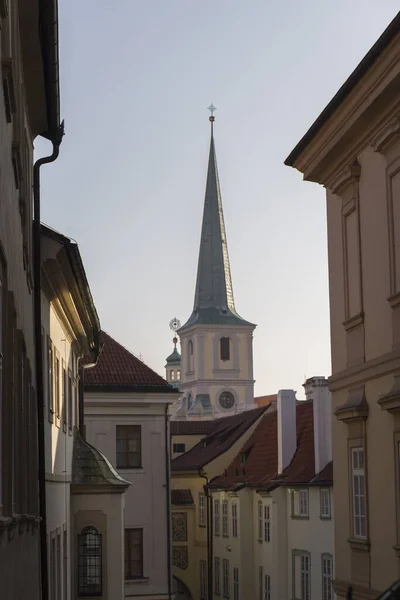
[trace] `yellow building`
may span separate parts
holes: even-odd
[[[353,584],[353,597],[358,600],[371,600],[400,577],[400,499],[399,486],[400,452],[400,117],[400,12],[341,88],[286,160],[286,164],[299,170],[307,181],[317,182],[326,188],[330,295],[332,374],[330,381],[334,413],[332,437],[335,480],[335,591],[339,597],[345,598],[349,584]]]
[[[208,585],[212,583],[212,574],[208,572],[212,565],[212,558],[209,554],[212,549],[211,529],[212,511],[209,494],[205,487],[211,479],[223,473],[255,429],[268,407],[261,407],[241,414],[210,421],[171,422],[172,445],[174,458],[171,465],[172,479],[171,489],[172,493],[172,553],[176,600],[201,600],[212,597],[212,590],[208,591]]]

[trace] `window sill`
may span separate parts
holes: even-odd
[[[143,470],[143,466],[135,467],[133,467],[119,466],[117,464],[116,469],[118,471],[126,471],[124,472],[131,471],[136,472],[142,470]]]
[[[200,528],[204,528],[205,530],[206,526],[205,524],[198,524],[199,529]]]
[[[370,550],[370,542],[365,538],[366,539],[360,538],[348,538],[347,540],[351,548],[356,551],[368,553]]]
[[[140,577],[137,577],[125,578],[125,584],[133,584],[148,583],[149,579],[148,577],[142,577],[144,576]]]
[[[332,517],[330,516],[324,516],[320,515],[320,517],[319,517],[321,521],[331,521],[332,519]]]
[[[309,515],[296,515],[292,514],[291,517],[292,519],[297,520],[309,520]]]

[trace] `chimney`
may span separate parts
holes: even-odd
[[[331,394],[328,388],[328,381],[325,377],[319,376],[315,376],[306,380],[303,386],[305,390],[306,399],[313,401],[314,440],[315,472],[317,475],[332,459],[332,442],[331,421],[332,409]]]
[[[296,430],[296,392],[293,390],[279,390],[277,398],[277,410],[278,432],[278,474],[282,474],[283,471],[290,463],[296,450],[297,441]]]

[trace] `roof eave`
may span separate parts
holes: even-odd
[[[44,75],[47,119],[47,129],[40,134],[51,141],[57,140],[59,134],[60,118],[60,101],[59,78],[59,47],[58,24],[58,0],[39,0],[39,27],[42,51]]]

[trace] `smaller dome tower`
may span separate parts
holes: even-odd
[[[166,359],[166,363],[165,367],[166,371],[166,379],[169,384],[177,388],[179,388],[181,380],[181,356],[177,348],[178,340],[175,333],[173,340],[174,347],[173,351]],[[170,329],[175,332],[181,325],[178,319],[174,318],[170,323]]]

